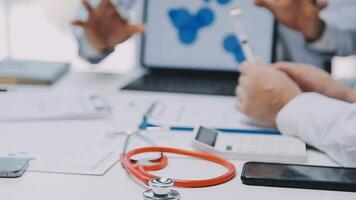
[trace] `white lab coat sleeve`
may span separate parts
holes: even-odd
[[[331,158],[343,166],[350,167],[356,167],[356,104],[352,104],[326,97],[316,93],[305,93],[298,96],[286,105],[279,113],[277,117],[277,126],[281,133],[285,135],[289,135],[298,137],[327,154]]]
[[[312,43],[308,43],[308,48],[315,51],[322,53],[327,53],[338,56],[347,56],[351,55],[356,54],[356,31],[354,30],[342,30],[333,26],[329,25],[326,25],[326,28],[321,38],[318,40]]]

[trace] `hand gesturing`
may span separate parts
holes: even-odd
[[[274,15],[278,21],[282,24],[303,34],[306,39],[312,41],[317,40],[321,35],[323,31],[325,26],[324,22],[320,19],[319,14],[322,10],[326,8],[327,4],[325,0],[254,0],[255,4],[258,6],[264,7],[270,10]]]
[[[71,23],[74,25],[79,26],[83,28],[86,36],[88,40],[97,50],[102,51],[107,49],[111,49],[115,47],[115,45],[119,44],[125,41],[129,38],[136,33],[142,33],[146,30],[143,24],[136,25],[132,25],[127,22],[117,11],[115,6],[108,0],[102,0],[97,8],[93,8],[88,2],[88,0],[82,0],[82,3],[86,9],[88,13],[88,20],[84,21],[76,20]]]

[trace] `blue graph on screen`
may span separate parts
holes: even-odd
[[[181,7],[177,8],[173,8],[168,11],[168,15],[173,26],[176,29],[179,42],[185,45],[194,45],[194,44],[202,33],[204,29],[214,24],[217,19],[216,15],[213,9],[208,4],[216,2],[220,6],[226,6],[234,0],[201,0],[206,3],[203,7],[201,7],[195,14],[187,8]],[[227,53],[232,54],[237,63],[242,63],[245,59],[240,43],[236,35],[232,34],[227,34],[221,41],[222,45],[222,49]]]
[[[202,8],[195,14],[191,14],[188,9],[183,8],[179,8],[177,9],[173,9],[169,11],[169,18],[170,16],[172,22],[176,29],[177,29],[180,41],[184,44],[191,44],[195,42],[198,37],[198,34],[201,29],[205,27],[209,26],[214,22],[215,18],[214,12],[209,8]]]
[[[246,59],[239,41],[236,35],[232,34],[227,36],[226,36],[224,40],[224,46],[223,44],[225,51],[226,51],[233,54],[235,59],[238,63],[241,63],[245,61]]]

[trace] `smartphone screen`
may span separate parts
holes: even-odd
[[[325,167],[319,166],[295,165],[252,162],[245,164],[242,176],[242,179],[245,184],[287,187],[307,188],[314,189],[327,189],[349,191],[348,186],[353,189],[350,191],[356,191],[356,169],[352,168]],[[341,188],[338,187],[345,187]]]

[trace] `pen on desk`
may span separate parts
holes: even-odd
[[[0,88],[0,92],[8,92],[8,89],[6,88]]]
[[[247,35],[244,31],[243,29],[243,25],[241,17],[242,13],[242,10],[238,8],[233,8],[235,9],[230,10],[230,15],[235,17],[236,21],[235,29],[238,36],[238,38],[241,44],[241,47],[243,51],[246,61],[254,61],[255,59],[255,57],[249,42]]]
[[[273,135],[281,135],[281,133],[280,132],[276,130],[260,129],[229,129],[219,128],[215,130],[228,134],[254,134]],[[193,127],[173,126],[160,126],[148,123],[149,122],[145,121],[141,123],[140,128],[141,130],[158,131],[166,130],[169,131],[190,132],[194,131]]]

